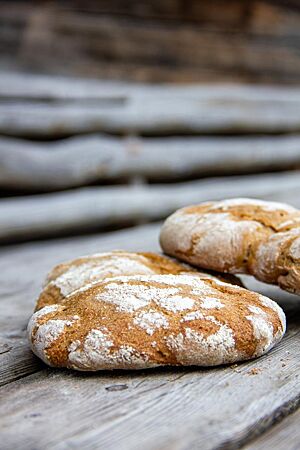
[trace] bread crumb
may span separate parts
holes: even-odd
[[[256,368],[252,368],[251,370],[247,372],[249,375],[256,375],[260,373],[261,371],[261,369]]]

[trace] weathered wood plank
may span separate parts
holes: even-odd
[[[137,223],[164,218],[179,207],[203,201],[234,197],[254,197],[272,199],[278,197],[296,206],[300,206],[299,192],[300,186],[300,180],[298,171],[263,175],[256,175],[237,177],[212,178],[203,180],[169,185],[142,185],[82,188],[76,190],[58,193],[4,199],[0,199],[0,241],[4,242],[10,240],[62,234],[67,232],[74,231],[98,230],[104,227]]]
[[[162,180],[185,178],[197,175],[236,173],[290,168],[300,165],[300,136],[259,137],[251,138],[247,137],[199,138],[195,137],[177,138],[118,138],[102,135],[91,135],[93,136],[71,138],[60,141],[41,143],[31,142],[9,138],[0,138],[0,187],[8,189],[27,189],[45,191],[83,185],[98,181],[125,179],[137,176],[152,180],[164,179]]]
[[[259,88],[252,86],[200,86],[173,87],[169,86],[134,86],[108,84],[105,95],[105,83],[91,82],[89,89],[86,82],[82,83],[70,80],[70,87],[66,87],[69,79],[58,79],[50,84],[49,88],[45,88],[46,80],[40,77],[25,77],[23,81],[13,76],[10,82],[8,74],[2,76],[3,85],[0,106],[0,132],[7,135],[43,137],[58,137],[72,134],[103,131],[113,133],[167,134],[230,133],[256,133],[263,132],[276,133],[300,130],[300,90],[296,88]],[[24,80],[30,80],[27,87],[30,95],[26,93]],[[35,80],[44,80],[35,87]],[[79,92],[74,94],[76,85],[80,87]],[[95,87],[96,93],[94,99],[91,95]],[[53,93],[56,84],[58,93]],[[60,101],[53,101],[56,97]]]
[[[30,137],[52,138],[76,134],[102,131],[119,134],[134,133],[156,135],[172,134],[233,133],[274,133],[300,131],[300,121],[299,117],[300,103],[275,105],[245,104],[213,104],[213,101],[200,102],[196,99],[175,99],[165,100],[140,98],[120,106],[82,105],[33,103],[9,102],[0,102],[0,130],[1,134]]]
[[[82,101],[89,102],[96,101],[99,103],[113,103],[117,104],[126,101],[129,95],[133,95],[136,91],[138,92],[143,88],[142,84],[113,81],[59,76],[55,75],[40,75],[31,73],[0,71],[0,99],[12,99],[28,101],[61,102],[63,101],[68,102]]]
[[[20,102],[0,102],[0,130],[1,134],[31,137],[49,137],[54,138],[73,134],[103,131],[111,133],[123,134],[134,133],[156,135],[172,134],[231,133],[264,133],[295,132],[300,130],[300,121],[299,117],[300,103],[288,104],[275,105],[271,102],[265,105],[244,103],[236,104],[231,103],[225,104],[209,101],[200,102],[196,99],[163,99],[137,98],[120,106],[111,107],[103,105],[69,104],[55,104]]]
[[[0,386],[7,384],[36,372],[44,368],[40,362],[32,353],[29,348],[28,343],[26,338],[6,339],[0,336]],[[12,326],[11,322],[9,326]],[[20,332],[20,334],[24,334]]]
[[[150,84],[86,78],[19,72],[0,70],[0,100],[6,100],[40,101],[52,103],[68,102],[77,103],[92,103],[116,106],[130,101],[136,97],[147,99],[151,97],[167,99],[171,98],[196,99],[200,101],[212,100],[216,102],[223,102],[270,103],[274,104],[285,102],[289,104],[299,103],[300,99],[300,89],[296,86],[253,85],[236,83],[232,84],[225,83],[209,84],[174,84],[166,83]]]
[[[300,429],[299,425],[300,421],[300,408],[295,413],[290,415],[275,426],[270,429],[260,437],[243,448],[246,450],[263,450],[271,448],[278,450],[295,450],[299,449],[300,445]]]
[[[9,67],[95,76],[124,79],[129,78],[147,81],[165,80],[178,82],[224,80],[299,82],[299,7],[296,2],[272,1],[205,0],[200,2],[190,0],[185,2],[167,2],[167,7],[155,5],[130,3],[130,7],[121,7],[110,1],[110,6],[87,4],[80,8],[69,2],[68,6],[59,2],[40,5],[33,2],[19,2],[16,6],[9,2],[2,2],[0,19],[2,63]]]

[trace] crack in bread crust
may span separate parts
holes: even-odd
[[[300,211],[288,205],[251,199],[233,199],[216,202],[212,202],[184,208],[177,211],[166,220],[161,230],[160,243],[165,253],[200,268],[232,273],[244,273],[253,275],[258,279],[267,283],[278,284],[281,288],[294,293],[300,294],[300,245]]]

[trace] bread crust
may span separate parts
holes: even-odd
[[[231,199],[222,201],[205,203],[180,209],[170,216],[165,222],[161,230],[160,239],[161,246],[165,253],[201,268],[237,274],[242,273],[254,275],[258,279],[264,282],[275,284],[288,291],[300,295],[300,211],[286,204],[250,199]]]
[[[188,272],[197,272],[197,270],[189,265],[181,263],[169,257],[150,252],[141,252],[137,253],[122,251],[115,251],[84,256],[75,259],[55,266],[50,272],[45,280],[44,287],[37,301],[36,311],[46,306],[60,303],[67,295],[89,283],[93,283],[98,282],[106,278],[122,275],[178,274]],[[241,281],[237,278],[233,276],[220,275],[216,275],[222,280],[234,284],[241,285]],[[210,274],[201,272],[202,276],[210,276]]]
[[[280,307],[272,300],[238,286],[225,283],[214,277],[201,276],[196,273],[189,272],[184,274],[149,274],[111,277],[96,283],[87,284],[81,288],[61,299],[59,303],[45,306],[33,314],[28,326],[29,338],[33,352],[50,366],[71,368],[78,370],[141,369],[169,365],[188,365],[210,366],[236,362],[260,356],[270,350],[282,337],[285,331],[285,316]]]

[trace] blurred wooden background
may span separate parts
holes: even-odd
[[[7,219],[0,221],[0,242],[4,243],[118,228],[163,218],[175,209],[185,204],[213,198],[238,195],[288,199],[298,206],[300,151],[300,93],[299,84],[300,62],[300,4],[294,0],[208,0],[90,1],[0,1],[0,214]],[[270,173],[266,178],[259,174]]]
[[[3,66],[12,69],[21,69],[68,75],[114,79],[123,79],[146,82],[203,82],[230,81],[284,83],[298,83],[300,71],[300,5],[298,0],[143,0],[30,1],[1,1],[0,24],[1,47],[0,52]]]

